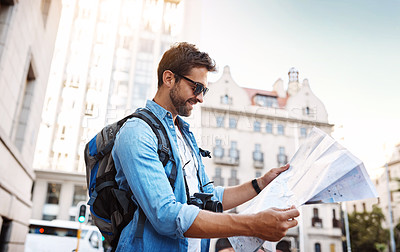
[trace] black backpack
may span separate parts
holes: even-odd
[[[177,173],[176,165],[173,159],[170,142],[166,131],[163,125],[155,115],[147,109],[139,109],[134,113],[124,118],[117,122],[105,127],[93,138],[86,144],[84,154],[86,166],[86,180],[90,198],[88,202],[94,224],[98,227],[106,241],[115,249],[117,246],[120,235],[123,229],[132,219],[135,211],[139,209],[139,221],[137,231],[134,237],[141,237],[143,234],[144,223],[146,218],[141,208],[137,206],[131,198],[133,192],[119,189],[115,179],[116,171],[113,159],[111,153],[113,147],[116,134],[127,120],[133,117],[139,118],[145,121],[151,128],[158,140],[158,152],[159,158],[164,167],[170,159],[174,162],[169,179],[170,184],[173,189]]]

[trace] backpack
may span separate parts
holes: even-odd
[[[138,109],[136,112],[116,122],[105,127],[94,137],[86,144],[84,153],[86,168],[86,180],[90,198],[88,202],[92,218],[94,223],[99,229],[105,239],[113,248],[117,247],[120,234],[125,226],[132,220],[135,211],[139,209],[139,219],[137,231],[134,237],[141,237],[143,234],[144,223],[146,217],[141,209],[131,198],[132,194],[131,190],[127,191],[119,189],[115,179],[116,171],[114,161],[111,154],[116,134],[127,120],[133,117],[139,118],[145,121],[151,128],[158,140],[158,152],[159,158],[164,167],[169,160],[173,160],[170,142],[166,131],[163,125],[155,115],[147,109]],[[173,162],[173,166],[169,178],[170,185],[174,190],[174,184],[177,173],[175,162]]]

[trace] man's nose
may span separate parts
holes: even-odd
[[[203,103],[203,97],[204,99],[203,92],[200,92],[200,94],[196,96],[196,98],[199,103]]]

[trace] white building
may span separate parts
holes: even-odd
[[[191,6],[182,0],[64,0],[60,25],[42,117],[42,121],[35,156],[34,166],[37,177],[33,193],[34,202],[32,219],[74,219],[77,202],[86,199],[87,195],[83,152],[85,144],[107,124],[115,121],[132,112],[137,108],[145,105],[145,101],[154,95],[157,85],[156,69],[162,54],[180,37],[185,11]]]
[[[248,181],[260,176],[272,168],[286,164],[307,135],[311,128],[315,126],[330,134],[334,125],[328,123],[328,114],[323,104],[313,93],[306,78],[301,84],[298,78],[298,71],[293,68],[289,70],[289,78],[288,89],[285,90],[283,80],[279,79],[274,83],[272,91],[258,90],[240,87],[232,78],[229,67],[225,67],[221,79],[209,85],[210,91],[205,98],[205,102],[198,107],[189,120],[201,148],[212,150],[212,159],[205,158],[204,162],[208,175],[215,185],[230,186]],[[305,251],[342,251],[340,212],[340,206],[336,204],[322,204],[302,207],[302,217],[303,223]],[[298,228],[290,230],[285,240],[292,244],[292,248],[298,248]],[[239,206],[237,212],[243,210],[246,206]]]
[[[25,239],[28,229],[28,221],[31,214],[32,203],[31,194],[32,187],[35,176],[32,166],[33,156],[41,119],[41,114],[55,41],[61,8],[61,1],[0,0],[0,113],[1,117],[0,126],[0,220],[1,231],[0,236],[0,251],[23,251]]]

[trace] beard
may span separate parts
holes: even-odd
[[[191,115],[191,112],[193,108],[192,105],[188,102],[191,101],[194,105],[197,101],[191,99],[185,100],[184,98],[180,96],[180,83],[178,82],[179,83],[175,83],[174,87],[171,89],[169,94],[170,96],[171,101],[178,115],[187,117]]]

